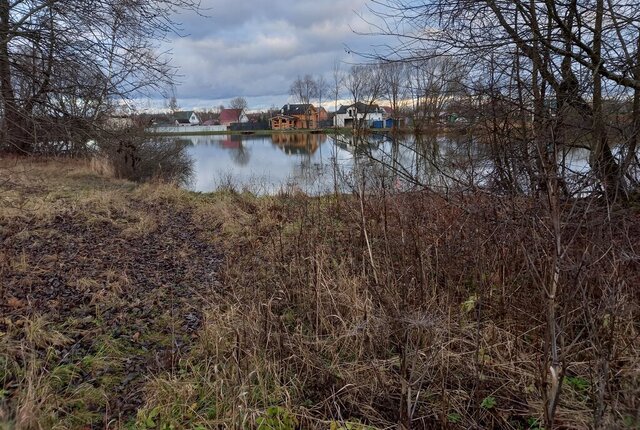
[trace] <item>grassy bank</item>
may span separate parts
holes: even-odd
[[[0,341],[0,428],[151,428],[372,429],[396,427],[540,429],[548,384],[547,283],[550,267],[548,221],[543,207],[534,200],[463,196],[445,199],[433,194],[307,197],[299,194],[258,198],[228,190],[202,196],[161,184],[139,185],[98,176],[88,164],[66,161],[3,160],[0,171],[1,300]],[[632,207],[612,209],[571,205],[562,212],[563,235],[568,240],[557,300],[565,372],[556,417],[557,428],[589,428],[598,414],[604,428],[637,428],[640,422],[639,269],[633,256],[640,245],[639,209]]]

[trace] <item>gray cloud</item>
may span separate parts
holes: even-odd
[[[206,17],[190,14],[179,15],[176,19],[182,23],[186,37],[175,37],[169,46],[173,54],[173,64],[180,69],[180,84],[176,91],[181,106],[190,107],[206,105],[214,106],[236,96],[245,96],[249,101],[250,107],[259,108],[286,103],[291,81],[297,76],[306,74],[323,75],[329,80],[334,61],[356,62],[362,60],[344,49],[346,45],[361,51],[371,50],[370,45],[375,45],[373,37],[357,36],[352,29],[367,31],[368,25],[357,14],[366,12],[366,0],[272,0],[268,2],[261,0],[206,0],[202,3]]]

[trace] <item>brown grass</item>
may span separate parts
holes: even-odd
[[[158,233],[155,223],[131,201],[188,211],[201,239],[214,243],[225,256],[221,278],[194,300],[204,304],[203,323],[186,351],[170,369],[144,375],[146,382],[140,394],[143,403],[128,423],[120,422],[108,428],[302,428],[355,429],[408,427],[538,429],[542,424],[547,357],[545,280],[549,272],[549,228],[544,202],[532,199],[492,198],[485,196],[453,196],[446,200],[429,192],[392,196],[372,194],[360,201],[356,196],[309,197],[286,195],[260,198],[228,191],[200,197],[166,185],[145,185],[134,188],[125,183],[70,171],[59,176],[48,166],[41,171],[52,178],[42,189],[57,193],[55,199],[42,190],[26,197],[24,191],[7,191],[12,201],[44,201],[36,216],[48,218],[71,203],[88,218],[118,224],[125,238],[135,239]],[[637,428],[640,393],[639,305],[637,251],[640,239],[637,207],[608,209],[573,201],[562,208],[564,254],[557,308],[566,370],[556,421],[556,428],[587,428],[593,425],[594,410],[604,404],[604,428]],[[15,411],[32,410],[34,417],[48,417],[62,406],[60,397],[52,398],[50,375],[22,362],[24,392],[12,416],[28,416]],[[132,285],[116,266],[102,285],[90,278],[78,278],[78,287],[96,292],[98,301],[118,300]],[[66,334],[36,318],[24,326],[24,338],[11,331],[11,345],[16,351]],[[39,186],[25,173],[12,179],[23,187]],[[85,193],[81,200],[58,190],[67,188]],[[193,251],[176,249],[176,258],[192,258]],[[117,347],[105,357],[132,353]],[[81,391],[80,397],[92,401],[95,392]],[[36,429],[41,419],[17,427]],[[604,380],[604,398],[598,393]],[[3,216],[22,216],[10,211]]]
[[[196,202],[195,222],[216,232],[213,238],[225,251],[224,298],[210,302],[212,312],[181,377],[161,378],[154,383],[197,387],[183,403],[195,402],[201,406],[189,417],[190,422],[259,426],[265,419],[281,422],[293,418],[303,428],[360,428],[361,424],[383,429],[408,421],[413,428],[535,428],[542,427],[545,353],[545,292],[536,274],[547,271],[545,210],[537,201],[458,197],[447,201],[428,193],[388,197],[367,196],[362,206],[356,197],[316,198],[286,196],[259,198],[225,192]],[[576,213],[584,214],[575,205],[566,207],[563,220],[568,241],[559,305],[567,347],[565,358],[567,371],[557,416],[557,428],[584,428],[592,425],[596,398],[597,368],[605,343],[615,351],[616,359],[608,361],[607,392],[616,401],[606,400],[606,428],[634,428],[638,403],[632,399],[639,391],[639,352],[634,345],[638,334],[638,293],[630,286],[638,282],[638,266],[618,257],[638,246],[637,211],[629,208],[615,211],[608,231],[593,227],[608,213],[601,207],[589,209],[590,222],[576,221]],[[147,401],[147,411],[161,404],[167,421],[182,422],[167,412],[174,395]],[[607,341],[595,339],[594,330],[608,330]],[[195,413],[213,407],[215,414],[205,419]],[[611,239],[620,247],[614,254],[606,253]],[[614,329],[606,321],[615,313],[617,322]],[[204,399],[197,394],[199,390],[208,393]]]

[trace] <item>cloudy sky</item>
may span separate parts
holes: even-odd
[[[174,37],[170,45],[174,65],[180,67],[180,83],[176,89],[179,106],[190,109],[217,106],[238,95],[248,99],[250,110],[267,108],[273,105],[280,106],[288,101],[290,83],[297,77],[308,73],[316,76],[323,75],[330,82],[334,61],[342,62],[342,68],[348,68],[350,64],[364,61],[360,56],[349,52],[370,52],[379,41],[374,36],[361,36],[358,32],[369,32],[370,26],[362,17],[369,19],[366,6],[367,0],[229,0],[202,0],[205,17],[192,13],[184,13],[177,18],[183,25],[185,37]]]

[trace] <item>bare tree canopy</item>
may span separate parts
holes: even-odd
[[[635,2],[624,0],[555,1],[535,2],[522,0],[514,1],[441,1],[419,2],[411,0],[375,0],[371,9],[382,20],[378,31],[402,42],[388,46],[389,50],[383,59],[410,62],[449,58],[464,59],[466,63],[455,68],[466,70],[464,86],[476,89],[476,95],[491,88],[492,97],[500,97],[503,103],[510,103],[533,120],[537,127],[533,138],[538,146],[548,139],[550,121],[567,124],[571,116],[579,117],[583,127],[588,124],[589,132],[574,143],[591,151],[591,163],[602,186],[610,197],[627,194],[629,182],[634,183],[630,170],[637,168],[637,150],[640,137],[640,12]],[[613,124],[607,118],[604,106],[614,101],[631,106],[630,124]],[[622,132],[615,142],[611,141],[613,128]],[[550,116],[549,106],[557,108],[558,116]],[[617,146],[620,157],[613,153],[612,146]],[[568,139],[564,139],[563,146],[572,144]]]
[[[290,94],[298,103],[307,104],[311,103],[311,100],[316,97],[317,93],[317,87],[316,82],[311,75],[308,74],[303,77],[298,77],[291,85],[290,90]]]
[[[30,153],[45,143],[66,140],[59,136],[47,137],[52,129],[73,117],[75,122],[94,124],[111,107],[122,101],[169,87],[174,73],[167,56],[158,50],[158,44],[168,33],[180,30],[171,18],[180,9],[198,10],[198,0],[144,0],[132,1],[110,0],[87,1],[83,0],[40,0],[20,1],[0,0],[0,104],[2,111],[2,134],[4,145],[2,149],[20,153]]]
[[[248,104],[246,99],[242,97],[237,97],[229,101],[229,107],[232,109],[240,109],[245,110],[248,108]]]

